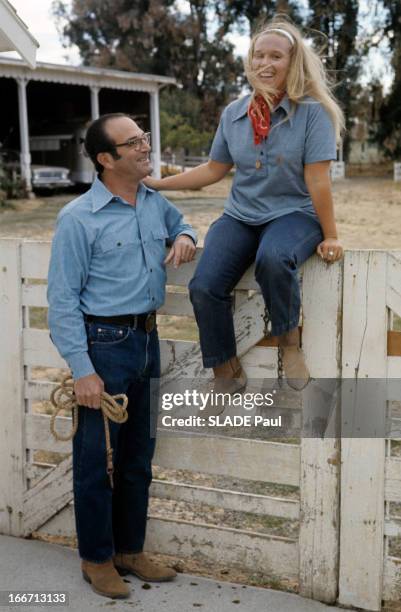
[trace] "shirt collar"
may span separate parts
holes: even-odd
[[[250,98],[249,95],[240,99],[240,103],[239,103],[237,111],[234,115],[232,119],[233,122],[241,118],[247,114]],[[273,112],[275,112],[278,108],[282,108],[287,114],[291,127],[293,123],[293,116],[291,112],[291,103],[289,99],[287,93],[285,95]]]
[[[109,191],[102,181],[97,177],[96,177],[90,189],[90,191],[92,202],[92,212],[95,213],[106,206],[110,202],[115,198],[119,198],[122,204],[124,201],[120,198]],[[148,192],[152,192],[153,191],[142,183],[139,183],[138,188],[138,197],[144,198]]]

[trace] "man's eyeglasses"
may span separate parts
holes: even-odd
[[[139,151],[144,144],[149,145],[150,145],[151,132],[146,132],[148,133],[145,133],[140,137],[131,138],[126,141],[122,143],[115,144],[114,146],[116,147],[120,147],[125,146],[129,148],[133,148],[134,150]]]

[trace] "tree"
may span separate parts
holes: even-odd
[[[358,40],[359,8],[360,0],[310,0],[309,6],[310,10],[307,26],[312,30],[316,30],[323,33],[326,38],[325,42],[318,34],[313,35],[316,46],[320,46],[324,43],[325,64],[329,73],[337,83],[334,93],[339,100],[345,114],[347,130],[353,125],[352,105],[359,92],[358,78],[361,66],[362,58],[367,53],[367,48],[360,46]],[[344,141],[344,151],[346,155],[349,147],[349,134],[346,133]]]
[[[381,5],[384,10],[384,20],[382,36],[386,38],[391,56],[391,64],[394,72],[394,76],[390,92],[385,98],[381,106],[379,113],[379,120],[376,138],[387,156],[392,159],[400,159],[401,155],[401,107],[400,103],[401,97],[401,5],[399,0],[381,0]]]
[[[223,32],[226,33],[235,27],[240,31],[245,31],[249,30],[251,34],[262,24],[278,13],[288,15],[294,23],[300,24],[302,20],[299,3],[294,0],[216,0],[216,10],[219,14]]]
[[[118,69],[172,76],[191,94],[200,100],[201,106],[200,122],[202,130],[216,126],[222,108],[230,98],[239,92],[242,69],[241,61],[234,57],[233,45],[223,37],[216,34],[215,24],[210,19],[214,14],[214,3],[210,0],[188,0],[189,13],[180,11],[173,0],[162,2],[154,0],[72,0],[70,8],[64,0],[56,0],[52,6],[66,43],[78,45],[84,64],[113,67]]]

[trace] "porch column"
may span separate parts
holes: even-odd
[[[100,90],[100,87],[95,86],[91,86],[90,88],[91,100],[91,117],[92,121],[98,118],[99,116],[99,99],[98,95]]]
[[[152,140],[152,153],[153,175],[157,178],[161,178],[161,155],[160,132],[159,100],[159,91],[157,90],[150,93],[150,116]]]
[[[26,88],[28,83],[28,79],[21,77],[16,79],[18,87],[19,117],[20,141],[20,161],[21,177],[25,184],[26,190],[29,194],[32,190],[31,177],[31,160],[29,144],[29,131]]]

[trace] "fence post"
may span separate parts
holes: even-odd
[[[335,427],[326,438],[302,436],[301,443],[300,518],[299,553],[300,557],[300,594],[306,597],[330,603],[336,602],[338,589],[339,517],[340,444],[337,437],[336,426],[339,408],[338,403],[334,406],[330,419],[330,427]],[[341,319],[342,297],[342,263],[329,266],[315,256],[304,267],[303,284],[303,323],[302,342],[311,376],[315,379],[338,379],[341,375]],[[309,385],[305,390],[304,400],[308,391]],[[305,420],[305,402],[303,402],[304,416]]]
[[[356,427],[360,425],[377,430],[376,437],[342,437],[340,556],[339,602],[346,606],[353,606],[375,611],[381,609],[383,568],[384,520],[385,437],[382,427],[385,419],[386,399],[382,393],[375,394],[372,383],[372,391],[362,406],[356,405],[356,409],[347,407],[347,421]],[[385,385],[376,385],[387,378],[387,365],[386,253],[378,251],[353,251],[346,254],[344,264],[343,349],[342,356],[343,377],[360,381],[358,393],[365,393],[364,380],[374,378],[375,388]],[[344,397],[343,408],[346,404]]]
[[[23,534],[23,495],[25,487],[24,469],[25,465],[24,432],[24,386],[22,326],[21,272],[20,241],[0,238],[0,317],[2,333],[2,342],[0,354],[1,423],[0,432],[0,533],[18,536]]]

